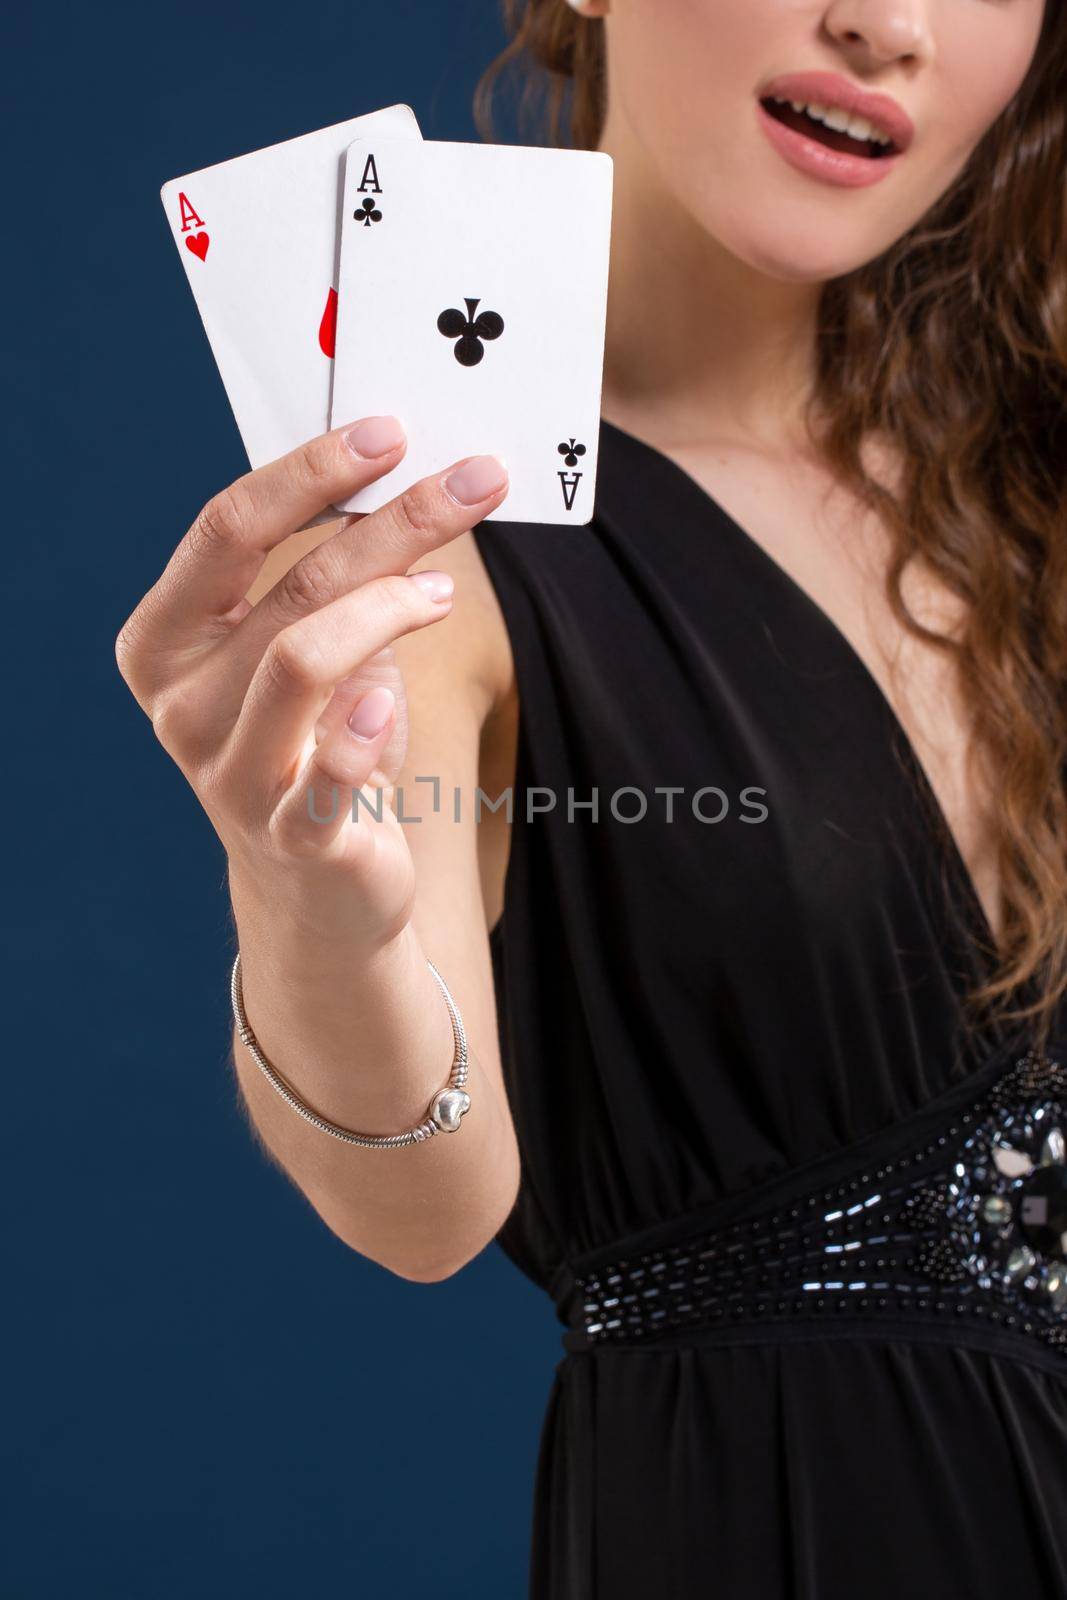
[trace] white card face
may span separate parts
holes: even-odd
[[[327,430],[337,309],[337,247],[344,150],[356,135],[381,132],[401,141],[420,141],[420,131],[410,107],[397,105],[208,167],[164,184],[160,196],[253,469]]]
[[[490,519],[583,524],[592,517],[597,460],[611,213],[612,161],[605,153],[431,141],[417,146],[393,137],[355,141],[348,149],[342,221],[339,320],[331,418],[333,427],[372,414],[396,414],[406,426],[409,447],[401,464],[346,502],[345,509],[370,512],[422,478],[469,454],[494,453],[506,458],[510,493]]]

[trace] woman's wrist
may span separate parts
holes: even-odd
[[[370,961],[397,945],[408,929],[406,922],[385,928],[371,922],[351,881],[323,862],[304,869],[291,863],[284,869],[273,862],[268,870],[255,861],[248,862],[228,856],[228,885],[236,926],[246,935],[274,944],[286,948],[286,956],[311,968],[320,964],[351,962],[354,951]]]

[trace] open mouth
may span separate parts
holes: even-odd
[[[803,103],[769,96],[761,99],[760,104],[769,115],[795,132],[800,133],[835,151],[872,160],[878,160],[897,153],[897,147],[888,134],[873,125],[868,119],[852,115],[838,107],[812,103]]]

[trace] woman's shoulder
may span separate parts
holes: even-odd
[[[411,572],[429,568],[447,571],[454,579],[455,589],[452,613],[445,623],[449,639],[437,638],[438,660],[443,673],[462,679],[467,690],[473,694],[480,711],[480,722],[484,724],[512,701],[515,681],[514,663],[506,621],[495,588],[473,533],[467,531],[427,554],[412,566]]]

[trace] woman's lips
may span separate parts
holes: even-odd
[[[778,75],[758,90],[758,99],[776,98],[784,101],[832,107],[865,119],[891,138],[895,152],[902,152],[908,148],[915,134],[914,124],[904,108],[891,96],[879,91],[868,90],[838,73],[819,70]]]
[[[901,158],[901,150],[877,158],[853,155],[832,149],[815,138],[793,130],[771,115],[757,99],[756,106],[757,119],[770,143],[787,162],[796,169],[822,182],[841,187],[864,187],[878,182],[889,175]]]

